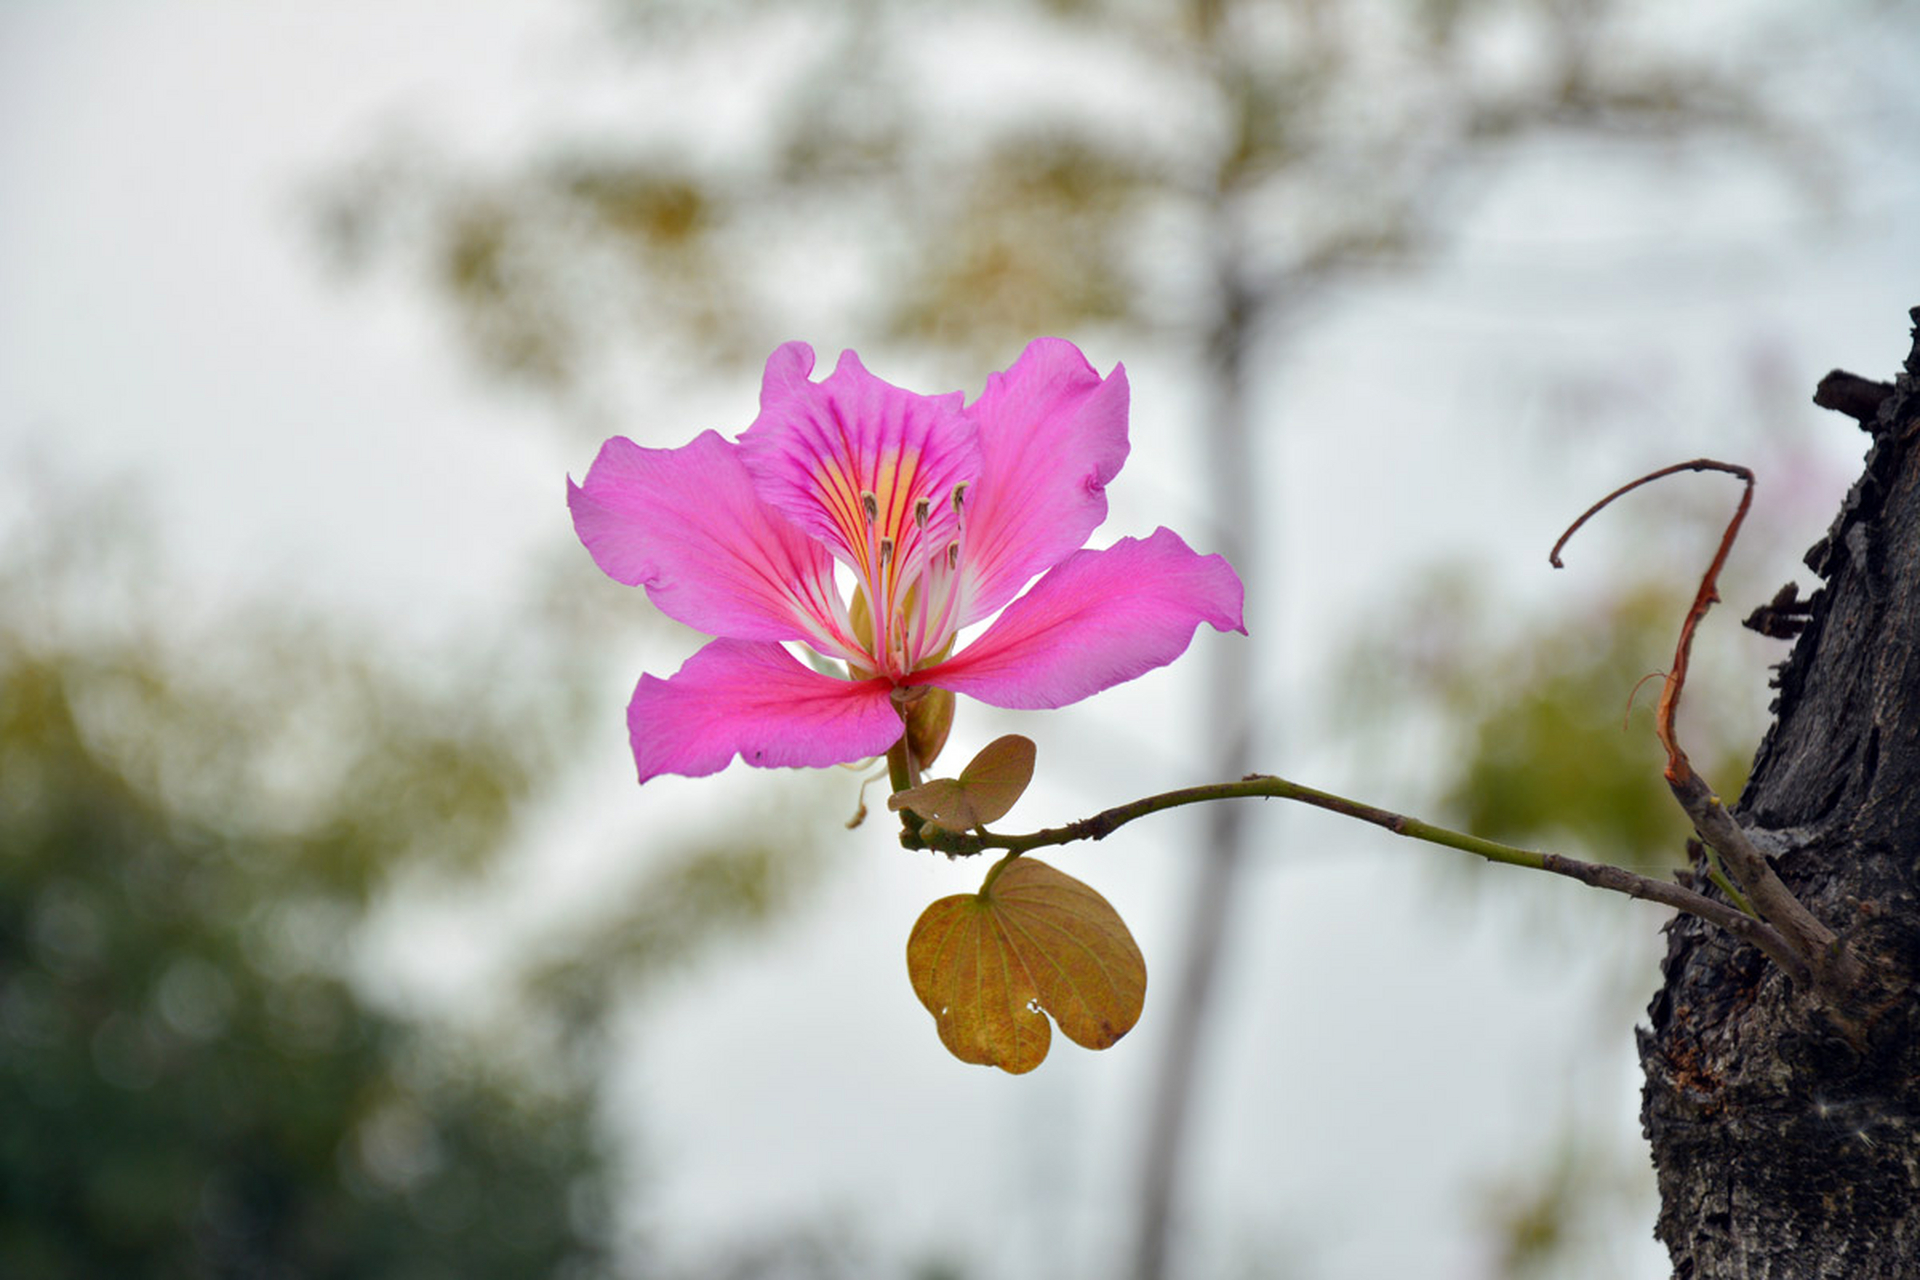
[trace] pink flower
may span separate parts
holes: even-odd
[[[1060,708],[1170,662],[1186,649],[1199,622],[1243,632],[1241,581],[1220,555],[1200,556],[1167,528],[1096,551],[1080,548],[1106,515],[1105,489],[1127,457],[1128,384],[1120,367],[1102,380],[1070,342],[1038,339],[969,406],[958,393],[927,398],[876,379],[847,351],[830,377],[812,382],[813,351],[801,342],[780,346],[766,364],[759,417],[734,443],[709,430],[681,449],[651,450],[619,437],[606,441],[582,485],[568,484],[576,533],[606,574],[644,589],[662,612],[715,638],[666,680],[643,674],[628,709],[629,731],[641,782],[660,774],[707,775],[738,756],[757,766],[820,766],[883,755],[903,733],[894,692],[928,684],[1007,708]],[[844,678],[804,666],[785,646],[796,641],[849,670]],[[954,651],[958,632],[999,613],[972,642]],[[836,564],[853,585],[850,603],[835,580]]]

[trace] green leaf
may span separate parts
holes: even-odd
[[[993,741],[970,761],[957,779],[937,779],[893,794],[887,803],[892,811],[907,809],[952,830],[968,830],[997,820],[1009,812],[1031,782],[1036,758],[1035,743],[1022,735],[1007,735]]]
[[[1030,1071],[1046,1058],[1050,1043],[1049,1013],[1068,1039],[1088,1049],[1108,1048],[1135,1026],[1144,1004],[1146,965],[1134,939],[1113,907],[1091,887],[1031,857],[1017,857],[998,865],[978,894],[953,895],[933,903],[917,921],[907,944],[908,970],[915,994],[934,1017],[942,1043],[961,1061],[995,1066],[1014,1074]]]

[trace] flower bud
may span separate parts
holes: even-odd
[[[922,686],[923,694],[906,705],[905,716],[907,743],[915,764],[922,769],[929,767],[942,749],[948,737],[955,711],[955,695],[944,689]]]

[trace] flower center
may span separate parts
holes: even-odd
[[[865,555],[854,567],[856,589],[851,618],[857,636],[875,662],[875,673],[896,680],[943,657],[950,647],[962,615],[962,572],[966,547],[966,483],[960,483],[948,495],[955,516],[954,535],[943,544],[928,535],[934,500],[924,495],[911,505],[910,528],[904,520],[897,529],[883,527],[878,496],[867,489],[859,495],[865,530]]]

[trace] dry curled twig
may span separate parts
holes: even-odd
[[[1721,855],[1729,872],[1761,920],[1778,932],[1799,963],[1781,965],[1798,984],[1808,982],[1839,1002],[1860,982],[1860,966],[1843,942],[1793,895],[1708,783],[1693,768],[1678,741],[1675,720],[1685,683],[1694,635],[1708,610],[1720,599],[1717,581],[1751,504],[1755,480],[1750,468],[1704,458],[1660,468],[1612,491],[1580,515],[1554,545],[1548,560],[1556,568],[1562,567],[1560,551],[1579,528],[1617,498],[1652,481],[1684,471],[1715,471],[1734,475],[1743,482],[1743,492],[1683,621],[1673,663],[1666,676],[1656,713],[1656,734],[1668,758],[1664,773],[1670,789],[1703,840]]]
[[[1659,479],[1682,472],[1717,471],[1733,475],[1744,481],[1743,493],[1683,622],[1673,663],[1666,675],[1656,714],[1656,733],[1669,758],[1665,776],[1671,785],[1680,785],[1694,772],[1676,737],[1675,720],[1687,674],[1692,642],[1699,624],[1713,604],[1720,600],[1716,582],[1751,505],[1755,478],[1750,469],[1740,465],[1702,458],[1658,469],[1612,491],[1583,512],[1556,541],[1548,557],[1554,568],[1564,567],[1559,554],[1569,540],[1588,520],[1624,494]]]

